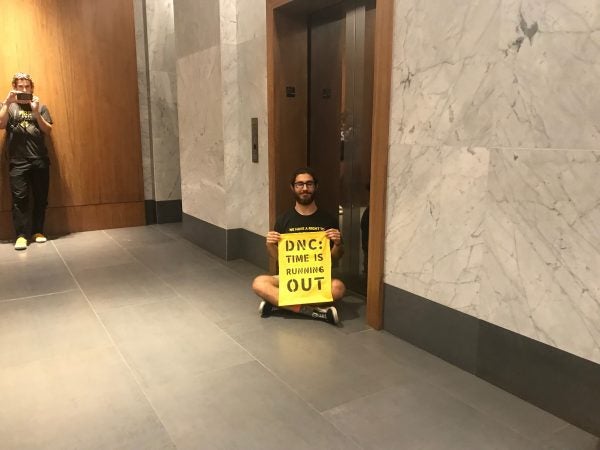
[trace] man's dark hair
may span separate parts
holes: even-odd
[[[20,80],[26,80],[30,81],[32,91],[34,88],[34,82],[30,75],[26,73],[22,72],[18,72],[14,74],[12,81],[12,86],[16,88],[17,81]]]
[[[313,179],[315,183],[315,185],[318,185],[318,179],[313,169],[309,167],[302,167],[297,169],[293,172],[293,173],[290,180],[290,184],[293,186],[297,176],[302,174],[306,174],[310,175]]]

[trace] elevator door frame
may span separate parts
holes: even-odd
[[[278,214],[289,207],[290,201],[288,183],[289,174],[297,167],[305,165],[308,147],[307,122],[308,109],[307,39],[309,14],[333,4],[340,3],[340,0],[267,0],[266,9],[267,41],[267,98],[268,104],[269,204],[270,226],[272,227]],[[383,284],[386,196],[389,131],[393,28],[393,0],[376,0],[374,65],[373,114],[372,124],[370,204],[378,207],[371,209],[369,231],[369,250],[367,296],[367,323],[376,330],[383,327]]]

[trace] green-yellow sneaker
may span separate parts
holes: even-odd
[[[37,233],[32,236],[32,240],[36,242],[37,243],[44,243],[48,240],[47,239],[42,233]]]
[[[27,249],[27,247],[28,243],[26,238],[22,236],[19,236],[16,240],[14,248],[16,249],[14,250],[23,250]]]

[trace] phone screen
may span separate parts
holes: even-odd
[[[19,93],[17,93],[17,100],[32,100],[33,96],[31,93],[27,93],[21,92]]]

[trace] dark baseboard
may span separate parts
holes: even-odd
[[[227,261],[238,259],[243,259],[260,267],[267,271],[269,263],[263,237],[244,229],[233,229],[227,230],[204,221],[184,213],[182,219],[184,237],[202,248],[219,257]]]
[[[157,223],[156,214],[156,201],[152,200],[145,200],[145,210],[146,224],[148,225],[155,224]]]
[[[182,222],[182,201],[180,200],[157,201],[153,200],[145,200],[146,218],[146,224],[167,223]]]
[[[385,285],[384,320],[384,329],[397,336],[561,418],[595,435],[600,434],[600,365],[437,303],[389,285]]]

